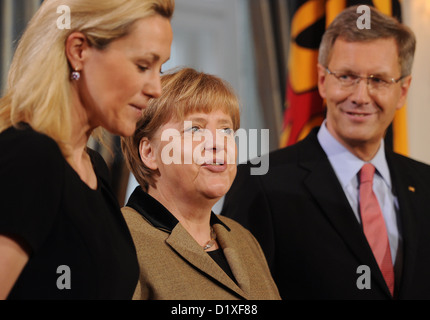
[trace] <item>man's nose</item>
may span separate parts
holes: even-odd
[[[359,82],[354,85],[352,92],[350,96],[351,101],[352,101],[357,104],[361,105],[362,104],[366,104],[371,102],[371,98],[369,88],[369,79],[367,78],[359,78],[357,81]]]

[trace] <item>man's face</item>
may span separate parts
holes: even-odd
[[[336,76],[327,72],[326,67],[337,75],[349,75],[365,77],[372,75],[381,79],[397,79],[401,78],[397,46],[393,38],[381,39],[366,42],[347,42],[341,39],[336,40],[327,66],[318,65],[318,84],[320,94],[327,102],[327,127],[330,133],[348,149],[361,148],[374,145],[379,147],[380,142],[393,119],[396,111],[404,105],[411,79],[410,75],[395,83],[390,84],[384,88],[375,88],[367,85],[367,80],[363,79],[351,86],[343,86]]]

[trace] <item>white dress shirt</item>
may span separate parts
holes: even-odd
[[[326,127],[326,121],[324,121],[318,133],[318,140],[326,154],[331,164],[359,223],[361,223],[359,208],[359,178],[358,174],[362,167],[366,162],[355,156],[333,137]],[[398,210],[398,202],[392,191],[391,179],[388,165],[386,161],[384,147],[384,142],[382,139],[380,147],[376,155],[370,162],[376,169],[373,184],[373,190],[376,195],[384,217],[388,234],[393,264],[394,265],[400,238],[399,230],[397,222],[396,213]]]

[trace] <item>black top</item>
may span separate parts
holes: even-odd
[[[218,249],[211,251],[207,252],[212,259],[216,262],[231,279],[237,284],[237,282],[233,274],[226,258],[223,252],[219,247]]]
[[[138,279],[138,264],[133,241],[121,213],[119,205],[110,188],[107,167],[101,156],[92,150],[88,150],[97,178],[97,189],[93,190],[84,183],[64,158],[56,142],[45,135],[36,132],[26,125],[22,129],[10,128],[0,134],[0,233],[20,237],[29,248],[30,258],[7,299],[131,299]]]

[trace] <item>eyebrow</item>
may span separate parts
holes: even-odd
[[[233,126],[233,121],[230,119],[220,119],[218,122],[218,124],[222,124],[220,125],[225,124],[231,126]]]
[[[221,118],[217,120],[217,124],[219,125],[226,124],[231,126],[233,125],[233,121],[231,119],[225,118]],[[198,122],[202,122],[206,124],[208,122],[206,118],[200,117],[195,117],[191,116],[190,118],[185,120],[186,121]]]
[[[153,53],[149,53],[144,56],[137,59],[137,62],[140,63],[147,63],[152,64],[157,62],[160,61],[161,57],[157,54]],[[169,59],[170,61],[170,56],[162,63],[163,64],[165,64]]]
[[[360,73],[354,71],[349,68],[342,68],[344,69],[339,69],[333,72],[341,73],[345,73],[349,74],[360,75]],[[380,72],[373,72],[368,75],[371,75],[379,77],[388,77],[390,76],[388,72],[382,71]]]
[[[138,59],[138,60],[142,61],[140,60],[146,60],[148,62],[155,62],[159,60],[160,60],[160,56],[156,54],[152,53],[147,53],[149,54],[146,54]]]
[[[192,116],[188,118],[186,116],[184,120],[185,121],[200,122],[207,123],[207,119],[206,119],[202,117],[192,117]]]

